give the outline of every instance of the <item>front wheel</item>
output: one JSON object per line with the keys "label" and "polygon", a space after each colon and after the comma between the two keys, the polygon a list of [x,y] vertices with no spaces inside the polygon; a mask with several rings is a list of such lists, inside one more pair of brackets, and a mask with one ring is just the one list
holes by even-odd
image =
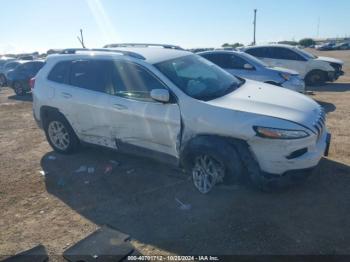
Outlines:
{"label": "front wheel", "polygon": [[194,185],[201,193],[206,194],[212,190],[216,183],[223,181],[225,174],[225,167],[223,163],[216,159],[212,156],[206,154],[202,154],[195,157],[194,162],[192,169],[192,177]]}
{"label": "front wheel", "polygon": [[242,164],[236,150],[231,146],[229,144],[219,140],[214,140],[215,143],[211,143],[207,141],[203,141],[202,144],[194,147],[188,157],[189,165],[187,169],[192,178],[193,183],[196,189],[203,194],[207,194],[214,188],[216,184],[232,184],[237,182],[242,175]]}
{"label": "front wheel", "polygon": [[305,81],[307,85],[312,86],[321,85],[325,83],[327,79],[326,74],[324,71],[318,70],[314,70],[307,74],[305,78]]}

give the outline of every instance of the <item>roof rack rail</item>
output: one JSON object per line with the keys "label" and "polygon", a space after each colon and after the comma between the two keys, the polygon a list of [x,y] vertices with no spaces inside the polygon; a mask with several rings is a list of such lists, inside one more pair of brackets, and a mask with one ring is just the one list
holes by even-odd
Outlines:
{"label": "roof rack rail", "polygon": [[162,47],[168,49],[184,50],[182,47],[174,45],[165,44],[161,44],[143,43],[118,43],[114,44],[109,44],[104,46],[104,48],[109,48],[126,47]]}
{"label": "roof rack rail", "polygon": [[67,48],[69,49],[64,49],[60,52],[57,54],[75,54],[78,52],[94,52],[92,51],[101,52],[107,52],[116,53],[128,56],[139,59],[145,60],[145,57],[137,53],[128,51],[119,50],[115,49],[101,48],[94,48],[90,49],[86,48]]}

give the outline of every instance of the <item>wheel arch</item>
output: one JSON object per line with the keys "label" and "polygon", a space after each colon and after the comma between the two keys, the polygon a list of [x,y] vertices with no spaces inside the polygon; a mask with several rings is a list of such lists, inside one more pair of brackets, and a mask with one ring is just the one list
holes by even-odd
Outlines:
{"label": "wheel arch", "polygon": [[71,127],[71,125],[68,120],[64,115],[64,114],[59,111],[59,109],[51,106],[45,106],[47,105],[40,107],[40,119],[44,128],[45,124],[46,126],[47,120],[48,120],[50,116],[57,114],[62,116],[69,124]]}
{"label": "wheel arch", "polygon": [[[218,149],[219,150],[227,150],[227,145],[236,150],[239,157],[246,168],[249,169],[249,166],[254,166],[255,169],[260,169],[255,157],[246,141],[241,139],[216,135],[201,134],[203,135],[198,135],[188,140],[182,148],[180,155],[180,163],[182,167],[187,168],[191,165],[190,161],[190,157],[192,152],[200,150],[200,148],[208,145]],[[224,154],[228,154],[231,152],[221,152]]]}

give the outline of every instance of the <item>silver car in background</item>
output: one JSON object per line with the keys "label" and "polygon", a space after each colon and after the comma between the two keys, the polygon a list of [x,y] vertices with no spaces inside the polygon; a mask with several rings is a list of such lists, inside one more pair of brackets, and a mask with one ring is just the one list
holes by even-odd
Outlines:
{"label": "silver car in background", "polygon": [[304,82],[296,71],[278,67],[270,67],[260,60],[246,53],[237,51],[213,50],[214,51],[199,52],[197,54],[209,60],[224,69],[232,75],[240,77],[267,83],[279,86],[302,93],[305,93],[305,84]]}

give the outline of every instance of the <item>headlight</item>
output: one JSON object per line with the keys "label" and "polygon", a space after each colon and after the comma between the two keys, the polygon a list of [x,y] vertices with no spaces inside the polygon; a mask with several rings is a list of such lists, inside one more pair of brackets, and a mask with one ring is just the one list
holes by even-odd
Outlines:
{"label": "headlight", "polygon": [[291,78],[291,74],[287,73],[280,73],[280,76],[286,81],[287,81]]}
{"label": "headlight", "polygon": [[275,139],[298,139],[303,138],[308,136],[310,135],[306,132],[302,130],[290,130],[273,128],[256,126],[254,127],[253,127],[258,136],[266,138]]}

